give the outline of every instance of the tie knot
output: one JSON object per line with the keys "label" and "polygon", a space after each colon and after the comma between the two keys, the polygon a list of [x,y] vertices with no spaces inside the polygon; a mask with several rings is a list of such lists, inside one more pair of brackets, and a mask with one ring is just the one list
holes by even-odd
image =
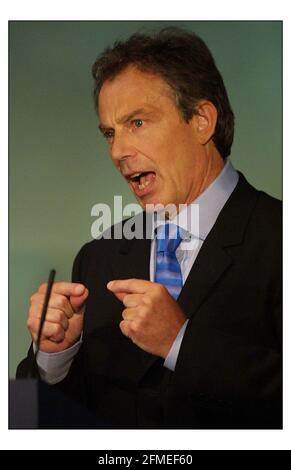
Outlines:
{"label": "tie knot", "polygon": [[170,253],[175,252],[180,243],[181,243],[182,239],[180,228],[177,225],[168,223],[157,228],[157,241],[156,239],[157,246],[157,252],[165,252]]}

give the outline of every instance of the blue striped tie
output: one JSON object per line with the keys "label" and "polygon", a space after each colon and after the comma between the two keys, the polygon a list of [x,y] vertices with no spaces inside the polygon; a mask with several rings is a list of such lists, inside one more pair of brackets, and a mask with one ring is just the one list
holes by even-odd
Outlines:
{"label": "blue striped tie", "polygon": [[[168,224],[159,227],[157,231],[156,248],[156,263],[155,282],[162,284],[166,287],[171,296],[176,300],[179,295],[183,285],[182,275],[179,263],[176,256],[175,252],[182,239],[179,228],[173,224]],[[171,233],[171,238],[169,237],[169,233]]]}

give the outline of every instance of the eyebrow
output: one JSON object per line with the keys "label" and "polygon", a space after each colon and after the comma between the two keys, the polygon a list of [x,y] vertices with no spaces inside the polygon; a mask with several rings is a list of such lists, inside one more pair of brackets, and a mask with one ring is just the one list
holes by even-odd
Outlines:
{"label": "eyebrow", "polygon": [[[119,125],[127,122],[134,118],[135,116],[143,114],[141,115],[144,115],[149,116],[153,114],[153,111],[148,111],[143,108],[138,108],[132,112],[122,116],[116,120]],[[101,122],[99,126],[98,126],[101,132],[102,132],[107,129],[113,129],[107,127],[103,124]]]}

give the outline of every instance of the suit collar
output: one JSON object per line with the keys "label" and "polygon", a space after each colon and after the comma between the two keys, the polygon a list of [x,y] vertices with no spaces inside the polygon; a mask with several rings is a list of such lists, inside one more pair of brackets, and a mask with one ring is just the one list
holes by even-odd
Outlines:
{"label": "suit collar", "polygon": [[244,235],[248,225],[249,220],[257,200],[259,193],[255,188],[250,185],[242,174],[243,173],[238,172],[239,176],[238,184],[226,203],[219,215],[214,226],[210,232],[207,238],[208,239],[223,247],[225,247],[239,244],[243,241]]}
{"label": "suit collar", "polygon": [[219,214],[237,185],[239,178],[239,174],[234,168],[229,160],[227,160],[222,170],[218,176],[200,195],[193,203],[199,207],[199,217],[198,238],[204,241],[208,235],[215,223]]}

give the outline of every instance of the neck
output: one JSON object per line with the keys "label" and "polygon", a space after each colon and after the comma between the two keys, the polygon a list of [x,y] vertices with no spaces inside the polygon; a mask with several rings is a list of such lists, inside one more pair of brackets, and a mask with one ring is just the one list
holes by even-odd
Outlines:
{"label": "neck", "polygon": [[225,164],[225,162],[220,155],[216,149],[213,144],[206,148],[201,156],[201,161],[202,163],[200,167],[199,176],[194,183],[190,191],[186,200],[186,204],[190,204],[202,194],[218,176],[222,170]]}

